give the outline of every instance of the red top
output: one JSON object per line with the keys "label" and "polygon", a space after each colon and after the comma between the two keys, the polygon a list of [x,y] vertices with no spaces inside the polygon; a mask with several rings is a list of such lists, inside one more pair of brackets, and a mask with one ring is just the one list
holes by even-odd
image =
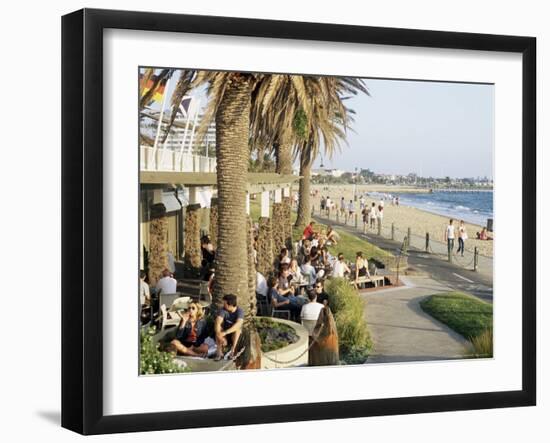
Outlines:
{"label": "red top", "polygon": [[303,232],[303,236],[307,239],[311,238],[313,236],[314,232],[314,231],[311,225],[307,225]]}

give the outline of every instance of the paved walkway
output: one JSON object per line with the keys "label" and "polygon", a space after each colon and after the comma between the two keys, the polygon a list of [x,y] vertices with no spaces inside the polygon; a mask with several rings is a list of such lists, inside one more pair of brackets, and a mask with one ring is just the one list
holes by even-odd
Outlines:
{"label": "paved walkway", "polygon": [[407,277],[403,279],[407,286],[361,294],[366,301],[365,315],[370,330],[374,345],[373,353],[369,357],[366,363],[400,362],[407,361],[444,360],[463,358],[470,348],[469,342],[446,326],[425,313],[418,303],[428,295],[448,291],[452,289],[429,278],[417,277]]}

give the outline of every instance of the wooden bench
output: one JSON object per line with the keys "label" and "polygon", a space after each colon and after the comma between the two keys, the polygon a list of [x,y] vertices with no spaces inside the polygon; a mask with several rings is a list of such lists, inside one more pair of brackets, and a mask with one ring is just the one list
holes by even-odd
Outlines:
{"label": "wooden bench", "polygon": [[[373,283],[375,287],[378,287],[378,285],[381,281],[383,287],[384,285],[385,287],[385,277],[381,275],[371,275],[370,277],[366,276],[358,277],[357,282],[358,286],[360,284]],[[356,283],[355,282],[354,280],[350,280],[351,285],[352,284]]]}

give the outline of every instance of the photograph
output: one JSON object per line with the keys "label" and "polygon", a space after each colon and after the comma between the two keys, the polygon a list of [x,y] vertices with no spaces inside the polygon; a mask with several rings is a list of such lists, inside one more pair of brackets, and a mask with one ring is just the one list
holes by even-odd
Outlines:
{"label": "photograph", "polygon": [[[134,270],[140,286],[136,299],[136,335],[140,348],[136,369],[141,376],[251,370],[306,370],[310,367],[418,363],[439,361],[493,359],[493,260],[497,226],[494,213],[495,83],[370,77],[337,76],[307,73],[224,71],[182,67],[139,66],[134,79],[138,124],[137,147],[139,158],[139,263]],[[510,201],[510,217],[522,220],[521,204]]]}

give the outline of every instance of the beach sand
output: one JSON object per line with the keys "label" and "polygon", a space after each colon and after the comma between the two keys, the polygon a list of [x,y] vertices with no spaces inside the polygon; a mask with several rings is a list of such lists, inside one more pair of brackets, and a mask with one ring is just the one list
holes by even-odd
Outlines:
{"label": "beach sand", "polygon": [[[403,205],[392,206],[391,201],[387,200],[384,203],[384,212],[383,225],[386,233],[394,222],[395,229],[405,233],[410,226],[412,235],[424,237],[428,232],[433,241],[444,242],[445,231],[450,218]],[[342,195],[348,203],[353,197],[353,185],[313,185],[312,189],[320,191],[313,201],[317,214],[320,204],[321,195],[329,196],[338,208]],[[466,249],[472,250],[477,246],[481,255],[493,257],[493,241],[476,240],[476,233],[482,230],[481,226],[465,222],[468,238],[465,243]],[[388,193],[399,192],[396,188],[392,191],[387,185],[383,190],[371,185],[358,186],[357,191],[358,196],[362,192],[384,192]],[[373,201],[378,205],[379,200],[369,196],[366,200],[367,204],[371,205]],[[455,220],[454,225],[458,230],[459,220]],[[359,213],[359,204],[357,200],[356,209]],[[455,239],[455,249],[459,242]],[[489,235],[495,238],[494,232]]]}

